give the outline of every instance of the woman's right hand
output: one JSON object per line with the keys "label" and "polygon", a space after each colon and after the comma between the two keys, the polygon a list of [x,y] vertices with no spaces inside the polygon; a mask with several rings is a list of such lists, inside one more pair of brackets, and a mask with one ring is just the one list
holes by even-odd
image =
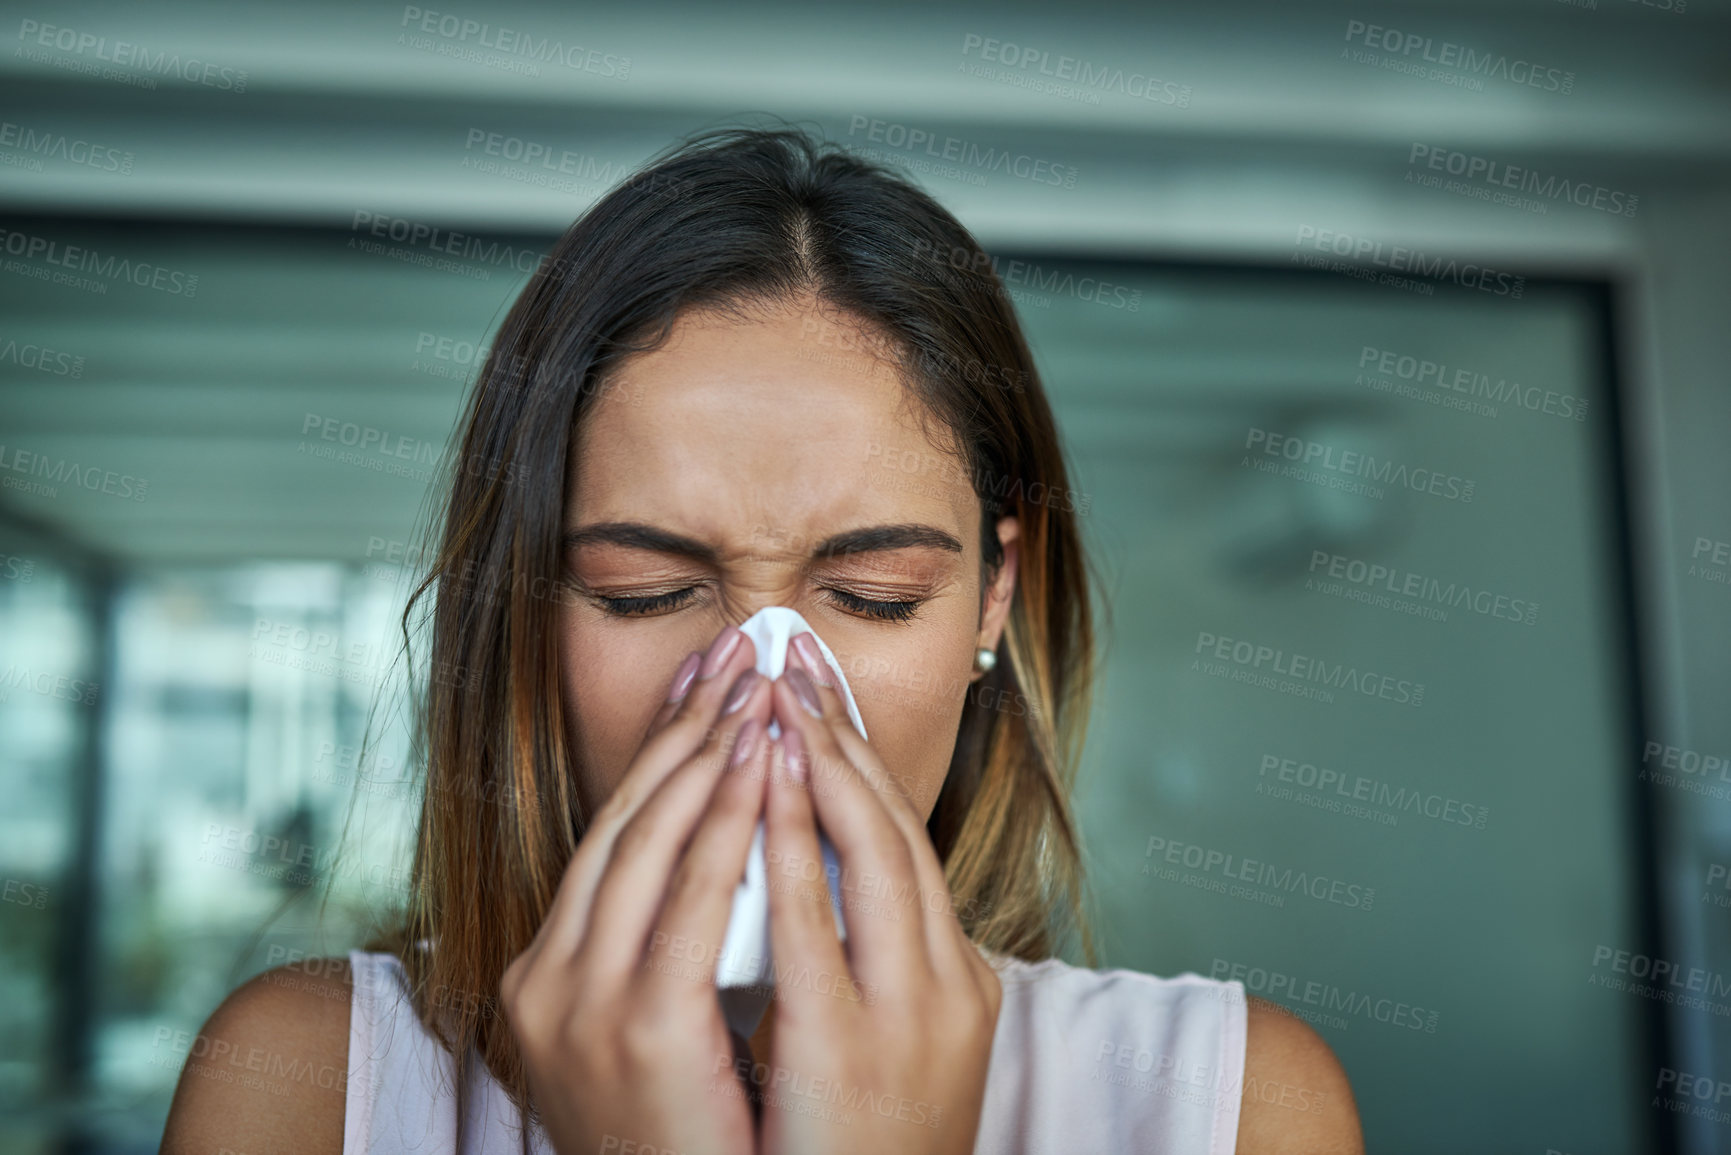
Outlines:
{"label": "woman's right hand", "polygon": [[717,957],[763,801],[772,741],[765,735],[771,708],[770,682],[755,672],[754,646],[740,631],[728,626],[712,643],[693,682],[688,657],[671,689],[690,683],[683,696],[665,703],[622,779],[580,840],[546,917],[530,945],[504,970],[501,1002],[520,1049],[538,1115],[555,1149],[565,1155],[620,1150],[749,1153],[754,1149],[753,1117],[746,1098],[706,1092],[735,1049],[712,984]]}

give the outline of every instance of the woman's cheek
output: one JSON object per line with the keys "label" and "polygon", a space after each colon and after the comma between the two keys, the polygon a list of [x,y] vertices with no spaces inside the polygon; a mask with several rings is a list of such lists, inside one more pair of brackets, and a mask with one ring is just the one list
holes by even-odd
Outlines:
{"label": "woman's cheek", "polygon": [[[949,670],[950,663],[928,661],[900,668],[885,660],[872,669],[862,668],[858,679],[845,662],[843,666],[874,750],[920,814],[928,816],[941,789],[952,755],[969,684],[965,669],[960,675]],[[906,676],[895,677],[898,667]]]}
{"label": "woman's cheek", "polygon": [[[581,796],[591,810],[602,805],[626,772],[669,688],[656,682],[657,661],[598,644],[589,632],[574,623],[568,625],[561,642],[561,681],[569,749]],[[674,670],[685,655],[683,651],[674,658],[665,682],[670,682]]]}

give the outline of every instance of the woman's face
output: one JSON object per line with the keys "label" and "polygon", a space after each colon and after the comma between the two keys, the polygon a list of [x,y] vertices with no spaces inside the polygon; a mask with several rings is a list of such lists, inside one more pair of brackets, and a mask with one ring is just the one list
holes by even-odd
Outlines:
{"label": "woman's face", "polygon": [[[577,591],[559,610],[563,702],[585,810],[593,814],[623,776],[684,657],[768,605],[793,607],[831,648],[852,689],[872,746],[923,815],[930,815],[949,765],[978,647],[996,648],[1013,592],[1017,560],[1015,518],[997,522],[1006,562],[982,592],[978,501],[961,457],[927,440],[897,373],[868,350],[875,342],[845,317],[810,304],[783,308],[749,321],[705,311],[682,314],[663,348],[625,360],[613,371],[581,429],[565,506],[564,531],[585,534],[564,556]],[[886,527],[902,532],[848,543],[849,537]]]}

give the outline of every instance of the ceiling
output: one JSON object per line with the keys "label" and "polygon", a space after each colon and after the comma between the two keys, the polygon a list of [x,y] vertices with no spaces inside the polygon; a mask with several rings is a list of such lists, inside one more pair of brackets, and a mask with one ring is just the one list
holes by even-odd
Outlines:
{"label": "ceiling", "polygon": [[[0,491],[0,509],[82,547],[141,562],[253,556],[365,558],[382,525],[409,524],[427,499],[425,475],[374,455],[352,462],[317,457],[320,431],[350,425],[441,448],[455,420],[466,364],[427,352],[484,339],[522,279],[508,267],[469,276],[435,273],[355,247],[369,220],[390,217],[542,247],[622,174],[690,130],[750,115],[785,117],[901,165],[923,165],[923,150],[894,145],[903,130],[1031,155],[1075,171],[1071,188],[967,170],[919,176],[993,250],[1288,266],[1305,226],[1495,257],[1534,275],[1609,276],[1639,260],[1648,223],[1668,192],[1723,181],[1731,158],[1731,4],[1692,2],[1682,14],[1624,0],[1599,0],[1597,9],[1533,0],[1523,3],[1442,3],[1360,4],[1031,6],[929,5],[576,8],[518,4],[461,10],[327,3],[275,7],[92,4],[21,19],[15,52],[1,54],[0,227],[42,243],[77,244],[199,279],[192,295],[118,282],[92,288],[43,283],[44,260],[0,266],[0,339],[83,358],[77,375],[28,367],[0,352],[0,443],[59,470],[95,468],[151,482],[142,502],[62,485],[56,494]],[[1544,215],[1505,211],[1410,183],[1415,147],[1454,150],[1643,196],[1647,218],[1563,207]],[[1575,74],[1568,95],[1492,78],[1477,92],[1354,61],[1355,20]],[[1162,80],[1183,106],[1103,91],[1097,104],[968,75],[990,42]],[[1194,358],[1193,372],[1213,390],[1313,389],[1331,373],[1237,342],[1231,357]],[[104,167],[4,146],[7,130],[95,146],[125,162]],[[482,40],[582,47],[574,68],[476,46]],[[1112,339],[1083,326],[1073,349],[1043,348],[1044,358],[1100,351]],[[507,159],[519,147],[564,159],[566,172]],[[130,51],[106,78],[72,71]],[[138,62],[174,58],[201,83]]]}

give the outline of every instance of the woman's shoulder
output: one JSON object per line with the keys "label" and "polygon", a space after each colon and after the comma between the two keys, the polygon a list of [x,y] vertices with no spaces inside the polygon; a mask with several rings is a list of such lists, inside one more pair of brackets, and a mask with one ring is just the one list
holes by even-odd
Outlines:
{"label": "woman's shoulder", "polygon": [[1324,1155],[1363,1155],[1364,1145],[1355,1100],[1344,1069],[1332,1049],[1308,1023],[1284,1006],[1251,996],[1248,1005],[1243,1104],[1238,1133],[1238,1155],[1284,1155],[1310,1151]]}
{"label": "woman's shoulder", "polygon": [[1160,1121],[1182,1119],[1177,1103],[1186,1102],[1212,1115],[1215,1126],[1229,1127],[1237,1142],[1216,1147],[1243,1155],[1282,1155],[1286,1152],[1360,1153],[1364,1149],[1350,1084],[1332,1049],[1308,1024],[1281,1006],[1246,994],[1242,984],[1187,972],[1165,977],[1125,968],[1092,969],[1051,958],[1033,962],[987,953],[1005,988],[1007,1043],[1026,1044],[1048,1064],[1059,1064],[1077,1078],[1112,1088],[1116,1102],[1139,1104]]}
{"label": "woman's shoulder", "polygon": [[230,992],[193,1037],[181,1032],[165,1042],[182,1065],[160,1148],[165,1155],[222,1150],[289,1150],[340,1155],[343,1149],[353,975],[348,958],[312,958],[294,961],[259,974]]}

